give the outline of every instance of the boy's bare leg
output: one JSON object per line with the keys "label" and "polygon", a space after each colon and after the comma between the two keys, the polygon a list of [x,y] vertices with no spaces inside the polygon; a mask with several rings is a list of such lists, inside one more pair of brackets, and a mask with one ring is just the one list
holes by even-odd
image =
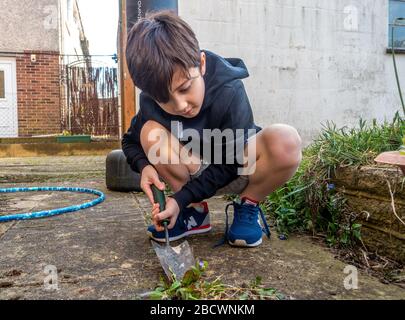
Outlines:
{"label": "boy's bare leg", "polygon": [[[261,130],[249,143],[255,143],[254,138],[256,141],[256,167],[254,173],[248,176],[249,180],[249,184],[240,195],[241,198],[246,197],[258,201],[264,200],[267,195],[274,191],[288,181],[295,173],[302,159],[301,148],[301,140],[295,128],[287,125],[279,124],[275,124]],[[247,147],[245,145],[245,155],[247,151]]]}
{"label": "boy's bare leg", "polygon": [[[279,124],[275,124],[261,130],[249,143],[256,143],[256,167],[253,173],[249,175],[249,183],[239,197],[247,197],[259,201],[264,200],[267,195],[274,191],[288,181],[295,173],[300,163],[302,157],[301,152],[301,140],[295,128],[287,125]],[[148,138],[151,131],[155,129],[161,130],[166,133],[162,135],[169,137],[160,150],[160,156],[167,156],[169,164],[153,164],[159,174],[172,189],[176,193],[190,178],[190,174],[196,172],[200,166],[200,158],[196,156],[192,155],[193,161],[184,161],[180,156],[183,146],[168,130],[158,123],[154,121],[148,121],[143,127],[141,133],[141,143],[146,155],[156,142]],[[245,147],[245,155],[247,151],[247,147]]]}
{"label": "boy's bare leg", "polygon": [[181,151],[184,148],[177,138],[172,135],[167,129],[157,122],[150,120],[145,123],[141,131],[141,144],[146,155],[147,155],[150,150],[156,142],[156,140],[150,140],[152,130],[160,130],[161,132],[160,137],[167,137],[164,142],[160,141],[161,147],[157,154],[159,156],[163,158],[168,159],[168,163],[164,164],[159,163],[153,164],[159,174],[175,193],[176,192],[181,189],[184,184],[190,179],[190,174],[194,173],[200,168],[200,158],[191,154],[187,159],[183,159],[181,155]]}

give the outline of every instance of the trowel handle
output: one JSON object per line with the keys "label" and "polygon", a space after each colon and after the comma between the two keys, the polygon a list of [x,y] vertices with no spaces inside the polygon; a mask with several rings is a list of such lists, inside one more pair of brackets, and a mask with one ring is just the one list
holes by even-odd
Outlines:
{"label": "trowel handle", "polygon": [[[165,210],[165,202],[166,204],[164,192],[158,189],[155,185],[151,185],[152,190],[154,199],[154,202],[159,204],[160,209],[160,213],[161,212]],[[161,221],[162,225],[166,224],[167,225],[171,222],[167,219],[165,219]]]}

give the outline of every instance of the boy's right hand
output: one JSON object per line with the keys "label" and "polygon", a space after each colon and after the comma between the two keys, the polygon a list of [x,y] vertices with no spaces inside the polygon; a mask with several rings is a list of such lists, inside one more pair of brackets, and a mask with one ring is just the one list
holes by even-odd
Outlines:
{"label": "boy's right hand", "polygon": [[163,191],[165,190],[165,185],[161,180],[160,182],[159,176],[155,168],[151,165],[148,165],[142,170],[141,175],[140,186],[143,191],[144,191],[152,205],[154,204],[153,194],[152,192],[151,185],[153,184],[159,189]]}

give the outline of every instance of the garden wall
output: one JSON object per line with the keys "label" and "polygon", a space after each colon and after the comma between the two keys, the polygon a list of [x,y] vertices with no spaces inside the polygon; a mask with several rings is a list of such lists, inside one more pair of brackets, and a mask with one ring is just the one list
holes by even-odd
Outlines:
{"label": "garden wall", "polygon": [[405,225],[394,215],[387,180],[390,184],[394,195],[395,208],[397,214],[404,222],[405,218],[405,191],[404,186],[405,182],[404,177],[400,169],[395,167],[373,166],[365,166],[356,169],[351,167],[338,169],[334,182],[338,190],[344,193],[350,207],[355,213],[360,213],[358,222],[362,224],[361,235],[364,243],[369,251],[375,252],[382,256],[386,256],[401,263],[405,263]]}

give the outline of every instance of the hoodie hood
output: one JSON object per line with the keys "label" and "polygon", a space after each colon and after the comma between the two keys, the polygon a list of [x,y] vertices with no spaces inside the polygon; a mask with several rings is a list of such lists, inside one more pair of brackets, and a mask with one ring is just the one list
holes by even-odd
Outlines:
{"label": "hoodie hood", "polygon": [[203,104],[202,109],[208,108],[212,103],[216,97],[219,92],[218,88],[234,80],[247,78],[249,74],[246,66],[242,60],[238,58],[223,58],[216,54],[207,50],[202,50],[206,55],[206,72],[204,76],[205,86],[205,92]]}

